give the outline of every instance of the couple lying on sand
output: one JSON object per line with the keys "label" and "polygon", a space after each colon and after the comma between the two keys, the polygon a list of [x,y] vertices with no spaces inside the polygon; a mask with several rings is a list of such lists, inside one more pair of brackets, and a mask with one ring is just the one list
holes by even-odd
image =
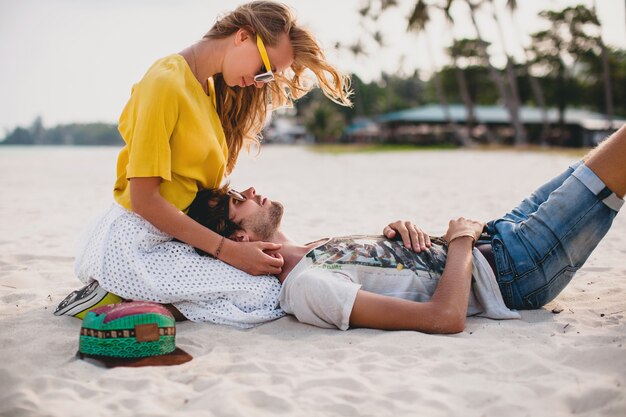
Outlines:
{"label": "couple lying on sand", "polygon": [[[190,217],[226,238],[241,241],[263,241],[283,244],[275,256],[284,258],[284,266],[278,278],[280,287],[273,277],[241,277],[237,270],[210,257],[197,254],[187,245],[173,240],[155,229],[153,243],[141,248],[124,247],[129,238],[116,239],[116,233],[133,234],[133,224],[144,220],[135,214],[119,215],[120,207],[114,207],[91,229],[92,236],[100,228],[107,231],[102,239],[90,239],[77,258],[77,274],[83,282],[99,281],[101,287],[124,298],[170,303],[188,319],[247,327],[280,317],[283,310],[305,323],[345,330],[351,327],[416,330],[431,333],[455,333],[463,330],[466,316],[477,315],[497,319],[519,318],[517,310],[539,308],[556,297],[569,282],[607,232],[623,203],[626,186],[626,127],[622,127],[589,155],[540,187],[504,216],[486,223],[461,218],[450,221],[446,234],[440,238],[430,238],[411,222],[397,221],[384,228],[384,236],[352,236],[322,239],[306,245],[291,241],[280,227],[283,205],[258,194],[253,187],[239,193],[226,187],[199,192],[188,213]],[[178,245],[179,256],[174,256],[161,245]],[[119,228],[110,228],[111,221],[119,223]]]}

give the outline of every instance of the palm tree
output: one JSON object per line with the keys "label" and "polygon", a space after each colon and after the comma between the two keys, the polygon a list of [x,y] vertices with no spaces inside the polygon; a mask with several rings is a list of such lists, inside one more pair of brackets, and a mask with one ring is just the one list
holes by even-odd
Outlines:
{"label": "palm tree", "polygon": [[515,133],[514,141],[516,145],[521,145],[526,143],[526,133],[519,116],[519,106],[515,105],[514,100],[498,70],[491,63],[483,36],[476,19],[476,10],[478,5],[473,3],[472,0],[465,0],[470,9],[470,16],[479,41],[480,46],[479,50],[488,68],[490,76],[497,88],[500,96],[508,110]]}
{"label": "palm tree", "polygon": [[432,71],[432,78],[434,85],[436,94],[443,110],[445,120],[454,133],[458,141],[465,145],[469,145],[471,142],[469,138],[453,120],[450,111],[447,99],[438,73],[435,68],[435,60],[431,45],[430,37],[427,26],[430,19],[429,10],[429,5],[423,0],[418,0],[408,20],[408,30],[424,35],[426,42],[426,47]]}
{"label": "palm tree", "polygon": [[573,93],[573,84],[571,75],[567,68],[564,58],[570,48],[568,40],[564,37],[565,33],[563,26],[567,26],[566,22],[568,10],[565,9],[561,11],[553,11],[545,10],[539,13],[540,16],[550,21],[550,25],[549,29],[536,32],[531,34],[532,44],[530,52],[532,56],[531,64],[540,66],[549,76],[553,82],[551,86],[558,110],[558,120],[559,134],[562,139],[565,129],[565,111],[568,101],[571,100]]}
{"label": "palm tree", "polygon": [[494,0],[488,0],[491,7],[491,17],[496,22],[502,46],[502,51],[506,58],[506,72],[509,83],[510,90],[514,103],[519,107],[520,102],[519,95],[519,90],[517,84],[517,80],[514,68],[514,62],[513,58],[509,52],[509,48],[506,41],[506,37],[504,35],[504,31],[499,17],[496,11]]}
{"label": "palm tree", "polygon": [[[504,52],[506,59],[506,73],[508,81],[510,102],[514,112],[519,116],[521,105],[517,80],[517,76],[514,69],[514,62],[506,42],[502,25],[495,8],[494,0],[489,0],[491,7],[491,12],[493,20],[496,22],[502,46],[502,51]],[[525,143],[526,139],[524,129],[524,136],[523,143]],[[523,144],[516,141],[516,144]]]}
{"label": "palm tree", "polygon": [[608,53],[600,37],[591,35],[586,30],[595,25],[599,30],[600,24],[594,12],[583,5],[571,6],[559,11],[544,10],[539,14],[550,21],[551,28],[531,35],[534,44],[535,62],[540,63],[555,77],[559,112],[559,124],[562,131],[564,123],[564,114],[568,99],[572,97],[572,76],[567,69],[564,62],[564,56],[574,62],[575,67],[602,59],[603,81],[605,90],[606,110],[612,119],[613,108],[608,61]]}
{"label": "palm tree", "polygon": [[[476,76],[480,77],[479,73],[486,68],[483,62],[482,56],[478,53],[480,41],[476,39],[470,39],[465,38],[456,40],[448,50],[452,57],[453,53],[456,57],[457,67],[460,71],[465,82],[466,93],[468,97],[469,103],[465,103],[468,108],[468,121],[470,118],[470,113],[473,114],[474,120],[479,123],[475,115],[475,102],[477,102],[479,93],[476,84],[473,84],[477,82]],[[484,137],[488,143],[496,143],[497,139],[492,130],[487,124],[482,124],[480,131],[484,133]],[[455,77],[458,71],[455,67]],[[459,83],[458,76],[457,83]]]}
{"label": "palm tree", "polygon": [[564,40],[553,30],[549,30],[539,31],[531,34],[532,43],[530,53],[532,57],[530,63],[532,65],[538,66],[547,73],[550,80],[553,99],[556,103],[558,110],[558,119],[559,135],[562,135],[565,125],[564,114],[568,98],[567,90],[568,78],[567,69],[562,57]]}
{"label": "palm tree", "polygon": [[603,28],[597,16],[596,7],[596,1],[594,0],[592,12],[594,21],[599,27],[598,44],[601,50],[601,54],[603,73],[603,81],[605,97],[605,109],[609,126],[613,125],[612,124],[614,113],[612,92],[608,53],[607,48],[603,41],[601,28]]}
{"label": "palm tree", "polygon": [[458,58],[462,51],[462,44],[458,43],[455,37],[454,30],[454,20],[450,12],[451,7],[454,0],[446,0],[443,9],[448,27],[448,29],[451,34],[453,43],[447,50],[452,58],[454,67],[455,75],[460,95],[466,108],[467,114],[466,126],[471,139],[473,129],[476,124],[475,106],[470,94],[464,70],[460,67]]}
{"label": "palm tree", "polygon": [[507,0],[507,8],[509,11],[513,25],[513,29],[524,53],[525,62],[523,63],[522,68],[529,82],[533,96],[537,105],[541,109],[542,131],[540,135],[540,144],[545,145],[549,136],[550,126],[547,107],[543,90],[537,78],[532,75],[530,71],[530,67],[529,63],[531,59],[527,48],[523,45],[519,36],[519,25],[517,19],[517,0]]}
{"label": "palm tree", "polygon": [[[374,41],[379,49],[385,47],[385,42],[383,34],[377,30],[369,30],[366,24],[377,20],[381,13],[388,8],[396,5],[395,0],[381,0],[379,11],[373,9],[372,1],[368,0],[358,11],[360,18],[361,31],[365,33]],[[336,42],[335,49],[347,51],[352,54],[355,59],[359,59],[368,55],[368,50],[363,42],[363,38],[360,38],[349,44],[344,44],[340,42]],[[363,114],[364,106],[361,95],[358,89],[357,85],[353,85],[354,92],[353,101],[353,106],[356,114]]]}

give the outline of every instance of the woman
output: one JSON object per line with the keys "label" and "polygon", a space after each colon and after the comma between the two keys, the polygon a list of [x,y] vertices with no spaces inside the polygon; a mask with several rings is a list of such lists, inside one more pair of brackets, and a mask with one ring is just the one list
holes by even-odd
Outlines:
{"label": "woman", "polygon": [[[254,144],[271,110],[285,105],[307,93],[312,85],[305,77],[306,69],[313,73],[325,95],[339,104],[350,105],[348,79],[327,62],[321,49],[311,34],[297,25],[289,8],[279,3],[259,1],[245,4],[220,18],[202,39],[179,53],[158,60],[133,88],[131,96],[120,117],[119,128],[126,145],[119,154],[114,195],[116,202],[91,229],[77,257],[76,273],[83,282],[98,281],[101,287],[124,298],[174,303],[187,318],[244,326],[252,325],[282,315],[275,302],[280,285],[271,277],[251,279],[249,274],[278,274],[283,263],[282,258],[267,253],[279,249],[280,245],[263,242],[239,243],[227,240],[183,215],[199,189],[217,187],[234,168],[239,152],[244,145]],[[199,248],[214,258],[205,258],[198,256],[189,245]]]}

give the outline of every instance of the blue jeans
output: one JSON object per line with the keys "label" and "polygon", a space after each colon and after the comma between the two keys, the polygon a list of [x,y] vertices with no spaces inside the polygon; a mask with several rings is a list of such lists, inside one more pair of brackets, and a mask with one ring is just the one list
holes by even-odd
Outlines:
{"label": "blue jeans", "polygon": [[497,271],[496,277],[505,302],[510,309],[532,309],[539,308],[555,298],[569,282],[607,232],[624,201],[618,197],[585,165],[580,161],[538,189],[511,211],[502,217],[487,223],[486,232],[490,237]]}

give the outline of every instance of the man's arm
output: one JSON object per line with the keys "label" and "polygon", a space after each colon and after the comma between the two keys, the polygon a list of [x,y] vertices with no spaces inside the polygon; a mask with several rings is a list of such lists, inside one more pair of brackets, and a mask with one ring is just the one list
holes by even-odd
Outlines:
{"label": "man's arm", "polygon": [[350,325],[356,327],[364,327],[391,330],[414,330],[429,333],[457,333],[463,331],[466,317],[471,285],[472,259],[472,249],[474,241],[482,230],[482,224],[464,219],[460,219],[451,222],[446,236],[450,242],[446,264],[437,288],[430,301],[426,302],[416,302],[372,293],[360,290],[357,295],[350,317]]}

